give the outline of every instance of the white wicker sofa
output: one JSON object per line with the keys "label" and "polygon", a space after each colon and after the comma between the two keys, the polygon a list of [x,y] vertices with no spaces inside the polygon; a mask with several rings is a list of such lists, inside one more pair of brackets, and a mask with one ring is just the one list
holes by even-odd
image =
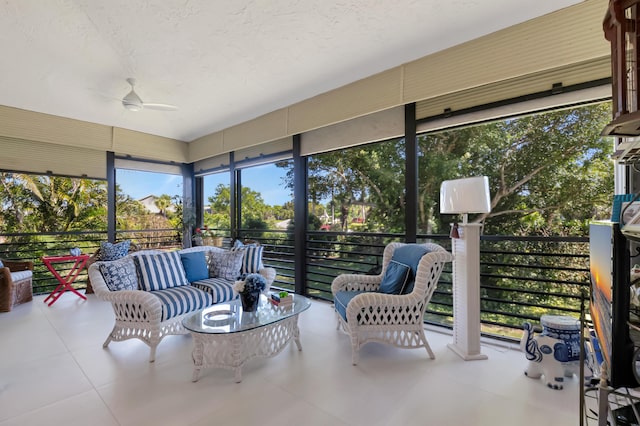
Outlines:
{"label": "white wicker sofa", "polygon": [[[199,246],[174,252],[170,257],[167,252],[152,250],[143,250],[129,254],[122,259],[106,262],[96,262],[89,267],[89,276],[97,298],[111,302],[115,316],[115,325],[103,345],[106,349],[111,341],[121,341],[134,338],[140,339],[150,347],[150,362],[154,361],[157,346],[166,335],[187,334],[182,324],[182,319],[188,314],[216,303],[222,303],[236,298],[232,290],[233,280],[209,276],[203,279],[191,282],[184,282],[188,274],[180,261],[176,264],[175,259],[176,253],[179,260],[181,254],[205,252],[208,268],[213,253],[229,252],[221,248],[209,246]],[[165,266],[159,267],[151,273],[141,271],[148,260],[171,257],[171,268]],[[262,267],[258,272],[265,277],[269,287],[275,278],[276,273],[275,269]],[[166,272],[159,278],[155,274],[160,270]]]}

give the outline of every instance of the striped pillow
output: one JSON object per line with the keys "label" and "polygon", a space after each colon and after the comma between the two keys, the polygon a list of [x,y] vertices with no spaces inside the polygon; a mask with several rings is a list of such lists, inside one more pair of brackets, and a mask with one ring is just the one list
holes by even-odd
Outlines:
{"label": "striped pillow", "polygon": [[258,273],[260,269],[264,268],[263,261],[262,263],[263,246],[248,245],[244,249],[244,256],[243,260],[241,273],[243,274]]}
{"label": "striped pillow", "polygon": [[265,247],[254,244],[249,244],[245,245],[241,243],[237,246],[233,245],[235,246],[230,250],[235,251],[244,251],[244,257],[242,263],[241,274],[244,275],[251,273],[259,273],[260,270],[264,268],[263,261],[262,262],[263,248]]}
{"label": "striped pillow", "polygon": [[177,251],[157,254],[142,254],[135,256],[139,277],[139,285],[142,290],[149,291],[161,290],[165,289],[189,284],[185,274],[184,268],[180,258],[180,254]]}

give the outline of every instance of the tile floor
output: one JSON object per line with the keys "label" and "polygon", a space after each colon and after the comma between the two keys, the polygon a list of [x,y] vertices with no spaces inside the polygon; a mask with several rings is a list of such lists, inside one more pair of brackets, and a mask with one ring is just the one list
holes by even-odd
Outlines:
{"label": "tile floor", "polygon": [[335,318],[330,304],[317,301],[300,318],[302,353],[292,344],[274,358],[252,360],[243,368],[243,383],[235,384],[232,370],[206,369],[198,383],[192,383],[191,339],[190,335],[166,337],[157,349],[156,363],[148,363],[149,348],[138,340],[112,343],[106,351],[101,345],[114,323],[110,305],[90,294],[85,302],[71,294],[65,294],[51,308],[43,303],[44,295],[0,315],[0,425],[246,425],[543,425],[579,425],[579,384],[576,378],[567,381],[563,391],[549,390],[541,381],[524,377],[525,358],[519,351],[502,346],[483,344],[483,352],[489,356],[489,360],[465,362],[446,347],[452,336],[432,330],[426,332],[436,356],[436,360],[428,360],[425,350],[404,350],[377,344],[368,344],[362,349],[359,366],[352,366],[350,342],[344,333],[335,329]]}

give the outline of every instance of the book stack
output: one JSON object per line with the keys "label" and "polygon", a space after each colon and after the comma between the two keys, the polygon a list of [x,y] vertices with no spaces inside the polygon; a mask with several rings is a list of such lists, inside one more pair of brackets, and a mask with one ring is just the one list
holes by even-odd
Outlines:
{"label": "book stack", "polygon": [[271,294],[269,299],[271,303],[275,306],[288,306],[292,305],[293,301],[293,295],[289,294],[286,292],[282,292],[278,293],[273,293]]}

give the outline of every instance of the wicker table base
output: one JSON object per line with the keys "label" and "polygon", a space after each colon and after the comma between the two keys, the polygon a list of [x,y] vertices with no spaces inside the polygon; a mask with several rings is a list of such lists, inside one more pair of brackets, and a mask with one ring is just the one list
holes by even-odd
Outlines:
{"label": "wicker table base", "polygon": [[194,370],[192,379],[194,383],[200,379],[201,369],[215,367],[231,369],[235,371],[235,380],[238,384],[242,379],[242,367],[246,361],[256,357],[273,357],[282,351],[289,342],[293,339],[299,351],[303,350],[299,340],[299,329],[297,324],[298,314],[282,321],[266,325],[246,331],[228,334],[211,334],[192,332],[194,343],[193,358]]}
{"label": "wicker table base", "polygon": [[193,337],[194,345],[192,356],[194,364],[193,381],[198,381],[202,369],[213,367],[227,368],[234,371],[236,383],[242,381],[242,366],[249,360],[256,357],[273,357],[282,351],[290,341],[294,341],[299,351],[302,350],[299,338],[298,316],[312,305],[310,300],[300,295],[292,295],[291,304],[274,306],[265,295],[261,295],[257,310],[253,312],[244,312],[240,299],[211,306],[190,315],[182,320],[183,327],[190,331]]}

